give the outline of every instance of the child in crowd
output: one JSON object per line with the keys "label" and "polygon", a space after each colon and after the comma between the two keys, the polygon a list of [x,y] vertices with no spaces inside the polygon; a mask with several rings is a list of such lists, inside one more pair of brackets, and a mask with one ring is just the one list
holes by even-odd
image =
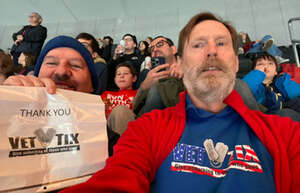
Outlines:
{"label": "child in crowd", "polygon": [[[276,61],[275,57],[265,52],[263,52],[256,57],[253,61],[253,70],[248,73],[243,79],[249,86],[253,94],[257,101],[260,105],[263,112],[270,114],[277,114],[277,112],[287,106],[288,103],[292,100],[299,100],[300,92],[300,85],[291,79],[290,75],[286,73],[279,74],[279,66]],[[293,109],[295,110],[299,112],[299,109]],[[288,108],[293,108],[292,106]],[[300,119],[300,113],[299,116]]]}
{"label": "child in crowd", "polygon": [[132,89],[133,85],[137,80],[137,75],[133,67],[129,64],[125,63],[120,63],[116,68],[115,77],[114,79],[115,83],[119,89],[119,91],[106,91],[101,95],[102,99],[106,106],[106,118],[108,118],[111,112],[116,106],[121,105],[127,106],[128,108],[132,110],[133,106],[133,100],[137,92],[138,91]]}

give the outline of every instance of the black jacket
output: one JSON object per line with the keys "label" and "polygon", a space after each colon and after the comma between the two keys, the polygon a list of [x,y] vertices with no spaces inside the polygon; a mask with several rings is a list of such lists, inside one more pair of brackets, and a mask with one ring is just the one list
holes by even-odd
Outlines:
{"label": "black jacket", "polygon": [[14,44],[12,47],[11,51],[20,53],[25,51],[26,52],[31,52],[37,55],[38,56],[40,52],[44,42],[47,37],[47,28],[41,25],[36,26],[26,25],[28,26],[24,26],[21,30],[16,33],[14,33],[12,37],[14,41],[17,40],[17,35],[21,35],[24,37],[22,42],[21,42],[17,45]]}

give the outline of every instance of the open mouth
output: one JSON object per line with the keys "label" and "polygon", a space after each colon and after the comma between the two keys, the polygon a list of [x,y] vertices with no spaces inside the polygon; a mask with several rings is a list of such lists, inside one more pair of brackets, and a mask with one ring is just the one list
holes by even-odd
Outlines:
{"label": "open mouth", "polygon": [[201,71],[204,72],[209,72],[222,71],[219,67],[213,66],[209,66],[205,68]]}

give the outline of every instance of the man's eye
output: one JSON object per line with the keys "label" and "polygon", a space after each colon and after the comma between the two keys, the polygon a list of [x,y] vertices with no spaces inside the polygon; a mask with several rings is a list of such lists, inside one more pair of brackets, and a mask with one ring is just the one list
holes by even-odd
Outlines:
{"label": "man's eye", "polygon": [[46,62],[47,65],[54,66],[59,65],[55,62]]}
{"label": "man's eye", "polygon": [[226,44],[223,42],[219,42],[218,41],[217,46],[224,46]]}
{"label": "man's eye", "polygon": [[198,44],[194,44],[193,47],[194,48],[202,48],[204,44],[202,43],[196,43]]}
{"label": "man's eye", "polygon": [[75,64],[71,64],[71,67],[77,69],[82,69],[82,66]]}

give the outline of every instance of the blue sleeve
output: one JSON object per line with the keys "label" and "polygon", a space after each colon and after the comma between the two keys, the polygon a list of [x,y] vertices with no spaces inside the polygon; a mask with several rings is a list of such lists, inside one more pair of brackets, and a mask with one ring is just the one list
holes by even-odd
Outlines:
{"label": "blue sleeve", "polygon": [[276,84],[276,86],[282,94],[290,100],[291,100],[300,96],[300,85],[296,82],[292,80],[290,75],[286,73],[283,73],[278,79],[275,84]]}
{"label": "blue sleeve", "polygon": [[264,80],[266,75],[265,74],[265,73],[258,70],[254,70],[250,71],[247,75],[246,74],[242,80],[246,82],[248,85],[253,94],[257,93],[259,88],[260,88],[261,84]]}

